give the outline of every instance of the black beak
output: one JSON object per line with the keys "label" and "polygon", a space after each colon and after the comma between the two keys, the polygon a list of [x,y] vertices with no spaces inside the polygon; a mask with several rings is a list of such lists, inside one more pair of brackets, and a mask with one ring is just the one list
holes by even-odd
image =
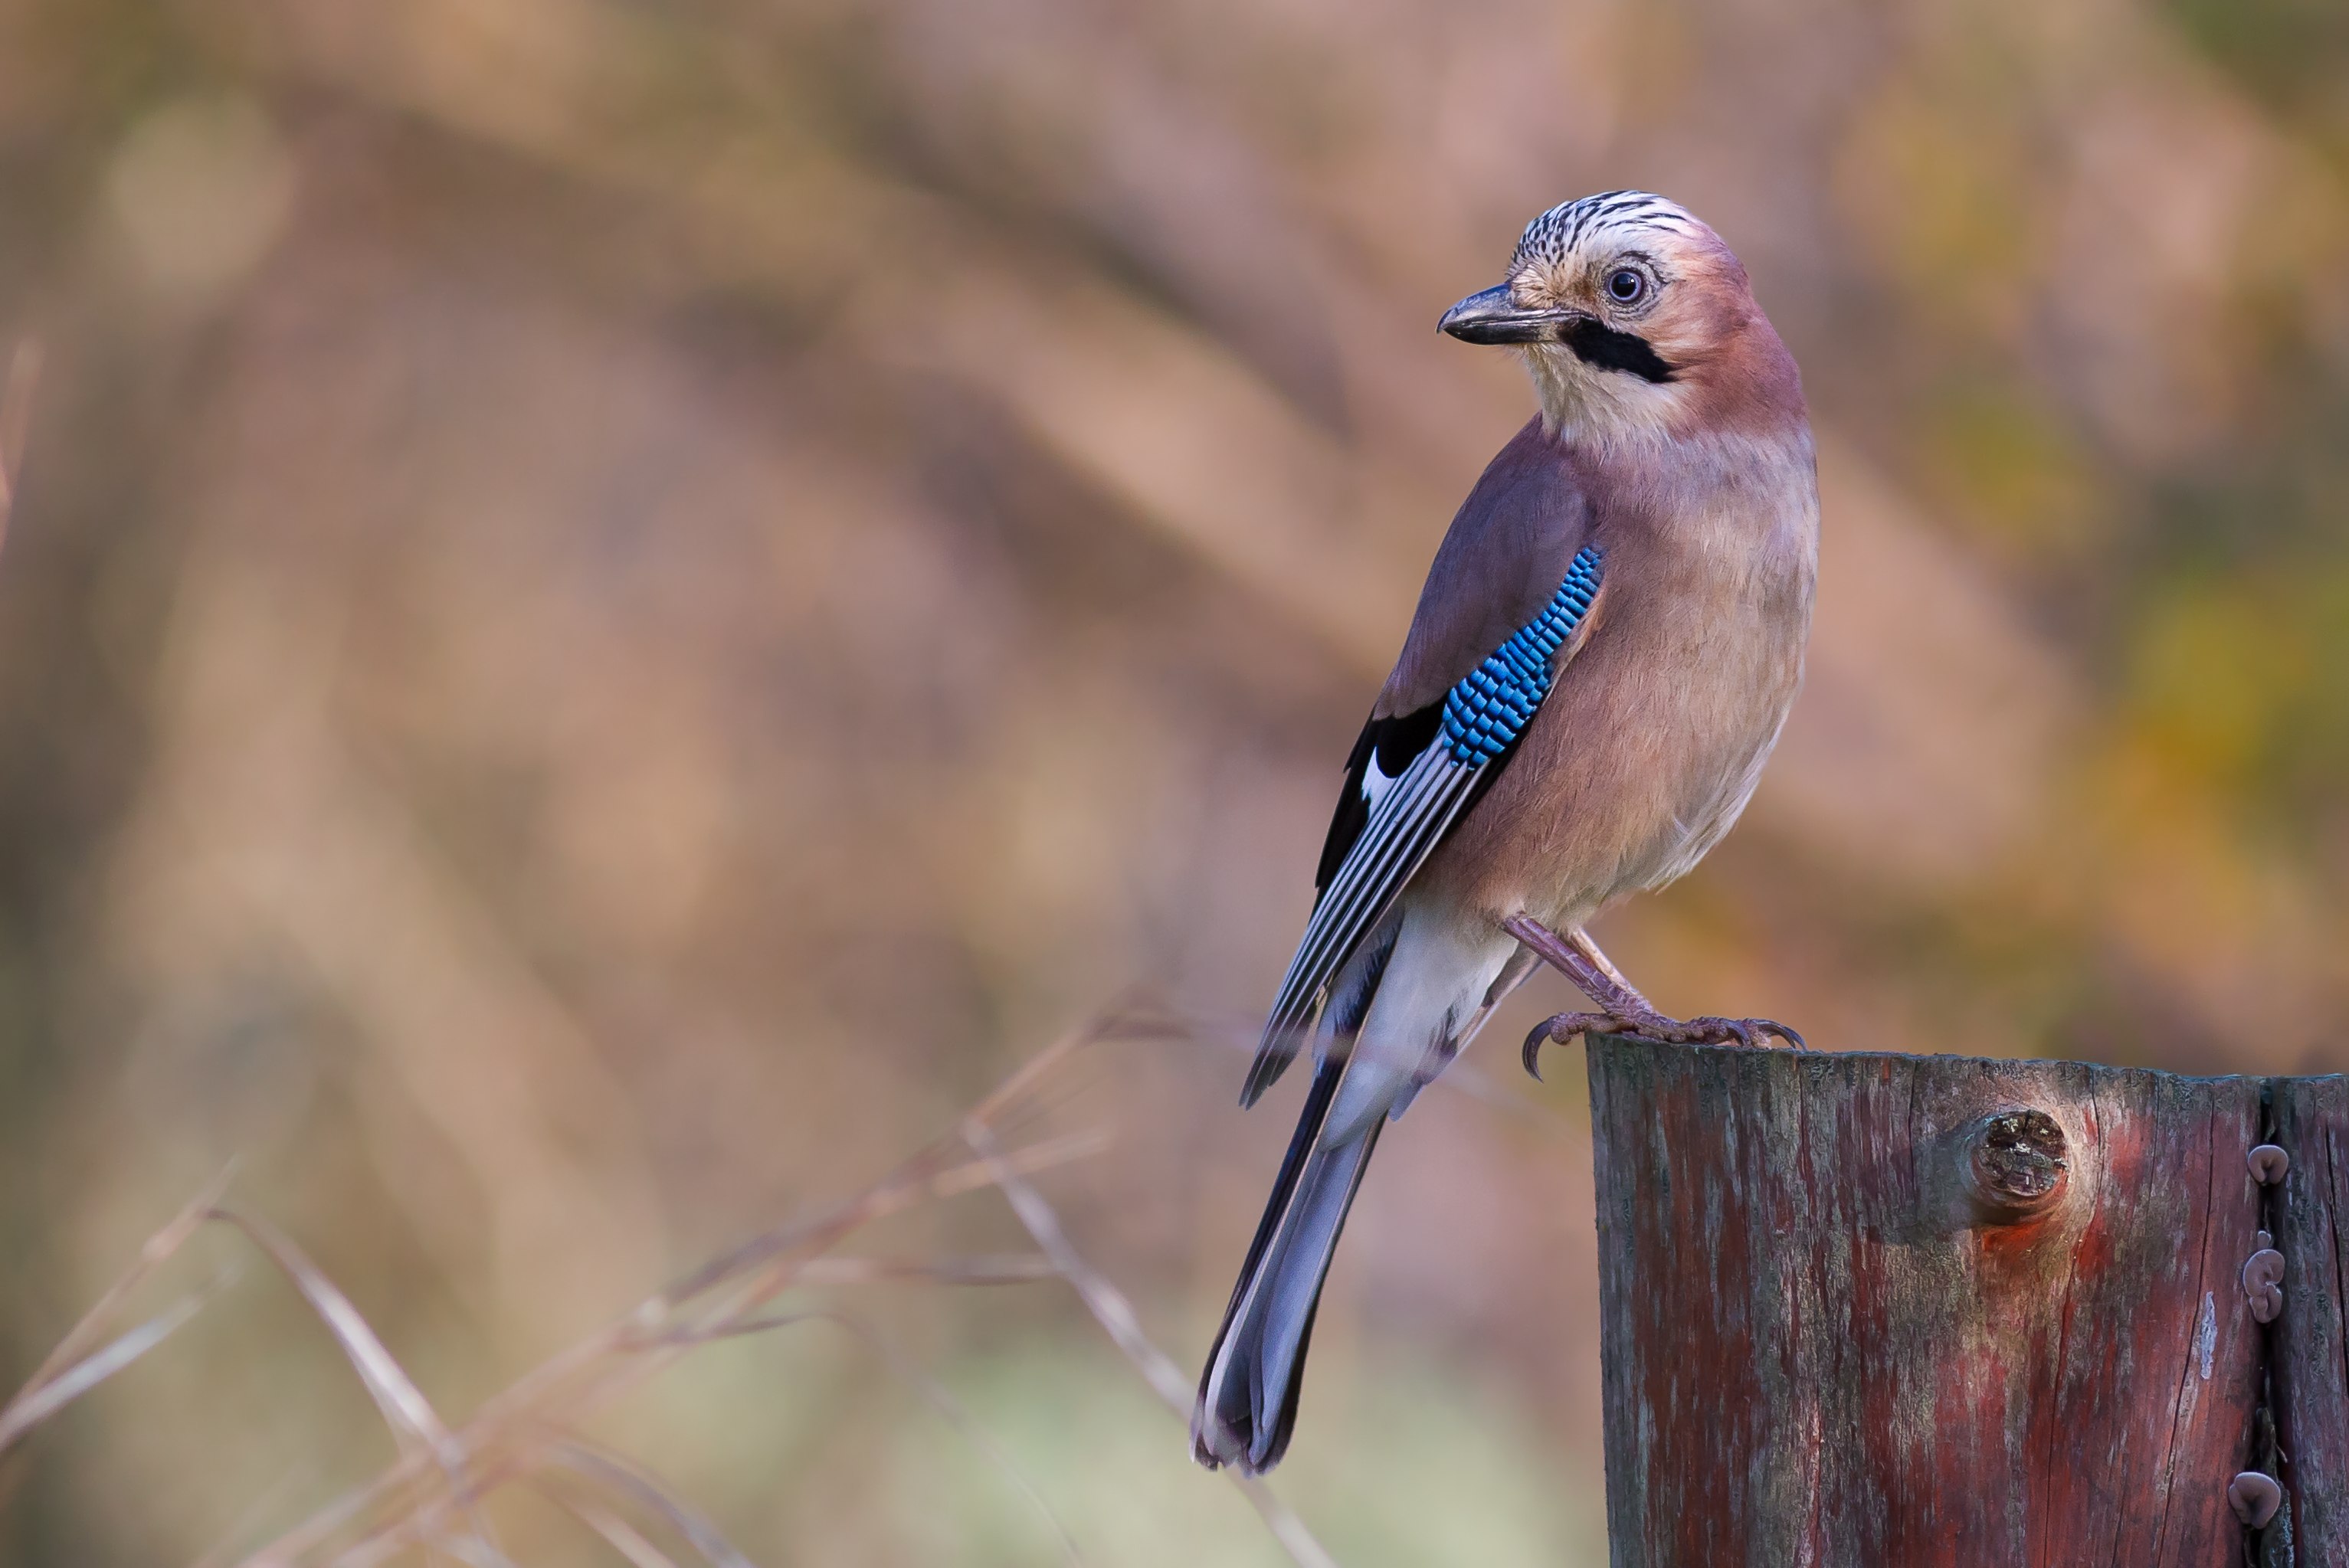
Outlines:
{"label": "black beak", "polygon": [[1506,345],[1559,341],[1576,324],[1593,320],[1588,313],[1570,308],[1527,310],[1514,305],[1508,286],[1503,284],[1470,295],[1448,309],[1439,321],[1439,330],[1464,342],[1481,345]]}

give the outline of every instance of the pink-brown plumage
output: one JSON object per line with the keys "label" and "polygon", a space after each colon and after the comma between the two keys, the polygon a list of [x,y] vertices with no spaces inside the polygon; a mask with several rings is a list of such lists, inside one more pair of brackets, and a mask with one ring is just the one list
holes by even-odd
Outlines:
{"label": "pink-brown plumage", "polygon": [[[1542,407],[1487,466],[1439,548],[1403,647],[1356,750],[1319,875],[1323,894],[1248,1083],[1252,1099],[1310,1037],[1317,1070],[1299,1126],[1202,1378],[1193,1443],[1201,1462],[1267,1470],[1287,1449],[1320,1282],[1381,1126],[1447,1064],[1533,962],[1510,923],[1534,921],[1548,952],[1591,954],[1575,972],[1605,1005],[1677,1029],[1619,979],[1579,927],[1611,900],[1684,875],[1734,822],[1749,799],[1799,686],[1818,554],[1815,464],[1798,375],[1728,246],[1680,207],[1640,192],[1613,192],[1552,209],[1526,230],[1505,284],[1455,304],[1444,326],[1467,341],[1514,344],[1525,356]],[[1547,658],[1546,686],[1509,686],[1537,706],[1498,750],[1470,745],[1445,702],[1467,679],[1527,680],[1486,662],[1567,594],[1573,562],[1600,562],[1599,588]]]}
{"label": "pink-brown plumage", "polygon": [[[1619,894],[1658,887],[1686,872],[1733,823],[1747,800],[1800,685],[1816,561],[1815,484],[1807,428],[1798,425],[1770,440],[1738,435],[1587,447],[1540,431],[1537,421],[1525,434],[1587,502],[1586,532],[1607,550],[1606,583],[1568,666],[1527,728],[1516,759],[1414,879],[1414,895],[1453,899],[1497,924],[1521,912],[1554,928],[1581,924]],[[1547,551],[1529,551],[1528,570],[1538,573]]]}

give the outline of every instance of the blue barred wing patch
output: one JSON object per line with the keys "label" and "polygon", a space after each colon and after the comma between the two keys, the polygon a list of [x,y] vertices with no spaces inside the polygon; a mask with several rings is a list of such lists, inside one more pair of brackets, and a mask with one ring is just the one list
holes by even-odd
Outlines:
{"label": "blue barred wing patch", "polygon": [[1556,594],[1538,616],[1514,634],[1469,676],[1455,685],[1445,696],[1442,729],[1454,763],[1475,767],[1492,761],[1520,736],[1549,690],[1555,657],[1586,616],[1599,585],[1604,552],[1594,544],[1578,551]]}
{"label": "blue barred wing patch", "polygon": [[1276,1001],[1242,1102],[1252,1102],[1293,1057],[1340,970],[1501,765],[1552,686],[1555,660],[1585,619],[1599,588],[1604,553],[1594,544],[1577,552],[1557,591],[1538,614],[1445,695],[1439,726],[1423,749],[1371,799],[1360,830],[1326,882]]}

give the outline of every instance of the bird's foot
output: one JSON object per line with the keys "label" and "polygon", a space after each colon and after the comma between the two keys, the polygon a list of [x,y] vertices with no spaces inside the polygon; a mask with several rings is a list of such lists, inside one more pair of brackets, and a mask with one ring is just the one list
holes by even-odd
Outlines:
{"label": "bird's foot", "polygon": [[1571,1012],[1555,1016],[1536,1027],[1525,1041],[1522,1058],[1526,1070],[1538,1079],[1537,1057],[1543,1046],[1590,1034],[1616,1035],[1663,1044],[1702,1045],[1733,1043],[1749,1047],[1760,1047],[1767,1037],[1776,1036],[1798,1052],[1808,1049],[1803,1037],[1796,1030],[1771,1019],[1706,1016],[1680,1021],[1654,1012]]}

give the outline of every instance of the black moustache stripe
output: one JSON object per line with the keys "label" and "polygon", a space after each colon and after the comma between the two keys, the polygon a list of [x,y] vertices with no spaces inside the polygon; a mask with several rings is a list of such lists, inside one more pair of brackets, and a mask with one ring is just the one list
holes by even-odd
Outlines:
{"label": "black moustache stripe", "polygon": [[1634,334],[1614,330],[1593,319],[1577,319],[1562,335],[1563,340],[1583,362],[1601,368],[1625,371],[1659,385],[1674,379],[1674,367],[1661,357],[1645,339]]}

